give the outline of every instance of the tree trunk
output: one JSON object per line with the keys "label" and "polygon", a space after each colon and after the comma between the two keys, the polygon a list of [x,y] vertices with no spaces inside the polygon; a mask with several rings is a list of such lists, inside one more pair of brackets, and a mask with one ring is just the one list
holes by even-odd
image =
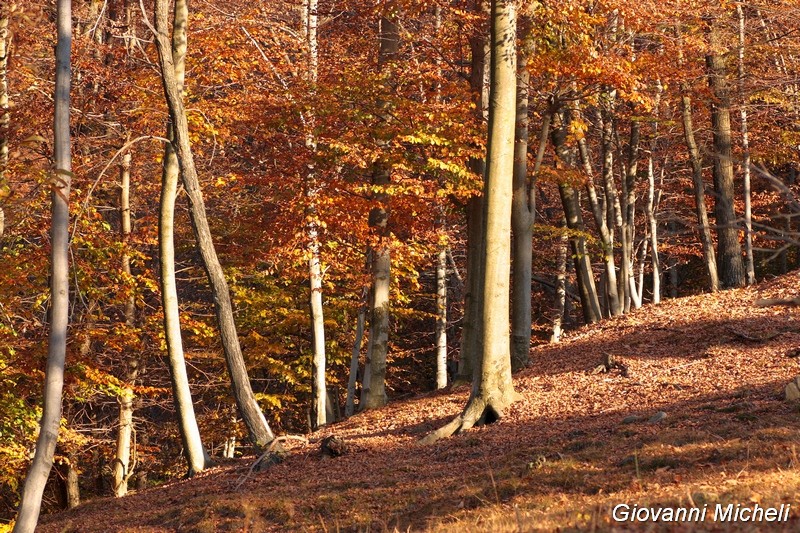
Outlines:
{"label": "tree trunk", "polygon": [[[715,213],[717,232],[718,251],[717,258],[720,281],[723,287],[730,288],[745,286],[745,276],[734,206],[734,187],[730,113],[730,101],[725,62],[722,56],[717,51],[706,56],[709,83],[712,93],[711,116],[714,151],[714,163]],[[718,50],[721,44],[721,36],[713,26],[710,33],[710,44],[713,50]]]}
{"label": "tree trunk", "polygon": [[479,359],[479,368],[473,381],[472,392],[463,412],[450,423],[425,437],[422,442],[427,444],[458,431],[468,429],[476,424],[489,423],[501,418],[505,410],[517,397],[512,385],[509,328],[510,225],[513,188],[514,136],[516,109],[516,23],[515,0],[491,0],[491,70],[487,170],[484,191],[485,206],[484,249],[481,258],[483,273],[480,282],[480,296],[484,304],[481,312],[482,334],[482,348]]}
{"label": "tree trunk", "polygon": [[10,47],[8,26],[9,16],[9,6],[5,1],[0,10],[0,242],[3,238],[5,226],[5,213],[2,205],[8,193],[8,187],[6,175],[9,153],[8,142],[10,119],[7,76],[8,70],[8,52]]}
{"label": "tree trunk", "polygon": [[[480,319],[482,303],[478,294],[481,271],[480,259],[483,248],[483,196],[469,198],[466,209],[467,229],[467,274],[466,289],[464,293],[464,313],[458,369],[454,384],[457,385],[472,382],[480,351],[481,328]],[[491,53],[488,37],[480,30],[470,38],[471,60],[470,86],[480,121],[488,119],[488,107],[489,69],[485,67],[490,60]],[[485,160],[476,158],[470,161],[470,169],[483,180],[485,176]],[[474,7],[478,14],[489,16],[489,4],[487,0],[477,0]]]}
{"label": "tree trunk", "polygon": [[483,196],[477,196],[469,199],[467,207],[467,272],[466,289],[464,297],[464,318],[462,330],[461,348],[457,376],[454,384],[470,383],[473,379],[480,351],[481,333],[481,324],[479,319],[483,303],[479,294],[479,282],[482,275],[480,258],[483,250],[482,230],[484,217],[483,202]]}
{"label": "tree trunk", "polygon": [[[602,314],[593,275],[591,264],[591,258],[586,245],[585,235],[586,231],[581,213],[579,193],[566,182],[561,182],[558,186],[567,225],[574,263],[582,309],[586,323],[594,323],[602,320]],[[559,123],[551,132],[551,138],[560,164],[570,168],[574,167],[574,156],[570,151],[565,142],[567,134],[566,125],[567,121],[562,117],[563,113],[554,115],[560,118]],[[616,284],[607,283],[607,287],[615,287]]]}
{"label": "tree trunk", "polygon": [[[534,213],[531,197],[533,189],[529,183],[527,160],[528,156],[529,132],[528,88],[530,79],[530,73],[527,68],[527,54],[525,50],[529,44],[523,35],[518,67],[517,81],[515,142],[514,147],[513,188],[511,221],[513,230],[512,310],[511,315],[511,360],[513,369],[519,369],[527,365],[529,359],[531,332],[531,304],[532,248]],[[522,28],[528,27],[523,23]]]}
{"label": "tree trunk", "polygon": [[697,215],[701,242],[703,249],[703,255],[709,277],[710,291],[715,292],[719,289],[719,281],[717,271],[716,259],[712,241],[705,200],[705,190],[702,173],[702,164],[698,147],[695,138],[694,133],[690,98],[684,86],[682,100],[682,118],[683,128],[691,165]]}
{"label": "tree trunk", "polygon": [[67,463],[65,484],[66,488],[67,504],[67,509],[72,509],[78,507],[80,504],[80,499],[79,472],[77,466],[77,457],[71,454],[68,459]]}
{"label": "tree trunk", "polygon": [[447,275],[447,249],[445,245],[440,245],[441,247],[437,255],[436,272],[437,291],[436,302],[436,320],[435,333],[436,355],[436,389],[444,389],[447,385]]}
{"label": "tree trunk", "polygon": [[553,329],[550,341],[555,344],[559,342],[563,333],[563,319],[565,311],[566,301],[567,259],[567,252],[569,241],[566,230],[566,222],[563,218],[561,225],[564,231],[559,240],[558,248],[556,286],[554,301]]}
{"label": "tree trunk", "polygon": [[[630,304],[635,309],[641,308],[642,300],[636,287],[634,263],[635,251],[634,247],[635,241],[636,176],[637,178],[640,137],[640,122],[632,117],[630,127],[630,135],[628,157],[625,176],[623,183],[623,200],[622,204],[623,224],[622,228],[623,242],[623,259],[627,264],[628,278],[626,282],[630,296]],[[627,299],[626,301],[626,311],[629,310]]]}
{"label": "tree trunk", "polygon": [[155,35],[162,75],[162,82],[173,127],[174,138],[173,145],[180,165],[182,182],[189,200],[189,212],[197,243],[214,298],[215,307],[223,349],[235,399],[241,416],[248,430],[251,441],[257,447],[264,447],[275,439],[255,398],[248,377],[236,330],[228,285],[214,247],[190,143],[187,117],[177,81],[169,39],[168,0],[155,0]]}
{"label": "tree trunk", "polygon": [[[119,424],[117,436],[116,454],[113,471],[113,486],[115,496],[121,497],[127,494],[129,480],[133,472],[131,460],[133,425],[133,407],[134,393],[132,388],[138,373],[138,358],[135,354],[127,353],[125,363],[126,367],[121,394],[117,398],[119,405]],[[120,197],[121,237],[122,245],[127,248],[131,231],[130,188],[130,176],[131,154],[127,153],[123,156],[120,172],[121,183]],[[135,314],[135,298],[132,285],[131,292],[126,301],[124,312],[126,328],[134,327]],[[127,279],[131,280],[130,255],[124,247],[122,256],[122,270]]]}
{"label": "tree trunk", "polygon": [[[359,308],[355,333],[355,338],[352,352],[351,359],[345,408],[345,417],[349,417],[353,415],[355,411],[355,390],[359,367],[359,358],[363,337],[366,314],[367,301],[362,301]],[[365,290],[365,296],[364,300],[367,300]]]}
{"label": "tree trunk", "polygon": [[[307,251],[309,260],[309,274],[310,294],[309,299],[312,342],[312,429],[317,429],[327,424],[327,397],[325,335],[322,290],[322,276],[319,241],[319,226],[316,204],[319,191],[313,161],[305,178]],[[318,0],[304,0],[303,13],[303,30],[307,52],[306,71],[306,80],[311,88],[313,99],[315,95],[318,75]],[[312,111],[304,112],[305,144],[310,153],[315,154],[317,150],[317,141],[314,133],[315,117]]]}
{"label": "tree trunk", "polygon": [[[610,308],[613,301],[618,305],[619,299],[617,284],[616,264],[613,251],[614,246],[613,237],[613,225],[610,229],[606,219],[605,196],[598,198],[594,183],[593,172],[588,144],[583,136],[578,141],[578,146],[581,163],[586,174],[586,189],[594,220],[599,232],[605,266],[606,279],[602,285],[606,290]],[[567,116],[571,119],[571,113]]]}
{"label": "tree trunk", "polygon": [[657,305],[661,300],[661,266],[658,249],[659,249],[658,236],[658,226],[655,212],[658,201],[655,185],[654,153],[657,147],[657,140],[660,110],[661,95],[663,91],[663,87],[659,79],[657,82],[657,93],[655,107],[655,121],[653,127],[653,136],[650,143],[648,158],[648,167],[647,171],[648,181],[648,194],[646,208],[646,215],[649,227],[649,233],[651,241],[651,262],[653,271],[652,276],[652,292],[653,290],[652,302]]}
{"label": "tree trunk", "polygon": [[[364,400],[363,409],[381,407],[387,403],[385,383],[388,346],[390,307],[390,276],[391,272],[390,235],[388,224],[389,213],[387,204],[389,197],[382,189],[391,182],[391,168],[384,162],[378,162],[375,166],[372,177],[372,183],[382,191],[375,195],[375,199],[379,204],[370,211],[369,224],[373,231],[375,243],[372,253],[372,307],[370,311],[371,350],[367,354],[370,374],[367,388],[362,396]],[[388,62],[396,58],[400,47],[399,27],[396,21],[389,17],[385,16],[380,19],[378,67],[380,69]],[[380,107],[386,106],[386,102],[381,102]]]}
{"label": "tree trunk", "polygon": [[[162,180],[159,213],[159,257],[161,297],[164,319],[164,330],[175,409],[189,477],[208,467],[209,457],[203,445],[194,409],[183,350],[175,267],[174,228],[175,205],[177,196],[180,172],[179,164],[172,142],[165,144],[162,168]],[[171,49],[175,82],[182,92],[185,74],[186,30],[188,12],[186,0],[177,0],[174,9],[174,26]],[[167,138],[173,140],[173,124],[167,126]]]}
{"label": "tree trunk", "polygon": [[744,61],[745,49],[745,17],[741,2],[736,4],[736,8],[738,23],[738,37],[739,41],[738,54],[738,87],[740,103],[740,115],[743,159],[742,163],[744,207],[746,274],[746,284],[752,286],[755,282],[755,276],[753,250],[752,231],[751,180],[750,167],[751,159],[749,141],[748,118],[744,85],[745,79]]}
{"label": "tree trunk", "polygon": [[[603,157],[602,174],[605,199],[607,224],[609,229],[609,234],[611,249],[609,253],[613,254],[613,244],[615,231],[619,230],[622,234],[622,217],[621,208],[614,180],[613,166],[614,162],[613,139],[614,126],[612,116],[617,91],[605,91],[601,96],[607,108],[597,112],[602,124],[602,135],[601,144]],[[624,255],[628,252],[625,237],[621,235],[622,247],[622,257],[620,279],[616,279],[616,274],[607,270],[608,277],[606,284],[610,315],[615,316],[623,313],[626,299],[629,295],[627,289],[627,283],[629,276],[629,264]]]}
{"label": "tree trunk", "polygon": [[72,18],[70,0],[57,0],[57,36],[54,105],[54,169],[50,180],[52,209],[51,244],[50,296],[51,300],[49,341],[43,395],[43,409],[34,457],[26,478],[14,529],[14,533],[32,533],[36,527],[41,507],[42,495],[52,467],[61,419],[65,362],[69,316],[69,199],[72,173],[71,166],[70,113]]}

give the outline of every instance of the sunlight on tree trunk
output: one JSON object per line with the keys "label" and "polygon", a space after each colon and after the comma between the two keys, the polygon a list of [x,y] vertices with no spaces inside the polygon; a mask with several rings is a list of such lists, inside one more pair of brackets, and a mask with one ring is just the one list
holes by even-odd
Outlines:
{"label": "sunlight on tree trunk", "polygon": [[[160,281],[165,341],[167,349],[174,404],[178,420],[178,426],[190,477],[208,467],[209,458],[203,445],[195,414],[185,361],[180,323],[180,316],[175,267],[174,230],[175,206],[178,190],[180,170],[172,142],[165,144],[162,167],[162,177],[159,216],[159,255]],[[177,0],[174,9],[174,25],[171,50],[175,80],[179,91],[183,90],[185,74],[185,59],[187,44],[186,30],[188,11],[186,0]],[[167,128],[167,138],[173,140],[173,126],[171,121]]]}
{"label": "sunlight on tree trunk", "polygon": [[265,447],[274,440],[274,435],[269,427],[252,390],[237,335],[229,289],[214,246],[189,140],[188,120],[176,79],[169,37],[168,0],[156,0],[154,32],[161,69],[163,86],[175,137],[173,144],[180,166],[182,182],[189,200],[189,212],[198,247],[214,298],[215,307],[222,345],[235,399],[241,416],[248,430],[252,443],[257,447]]}
{"label": "sunlight on tree trunk", "polygon": [[43,409],[34,457],[26,478],[13,533],[32,533],[36,526],[40,512],[43,494],[52,466],[61,420],[67,335],[69,319],[69,200],[72,174],[71,169],[70,106],[72,25],[71,0],[57,0],[57,34],[54,109],[54,167],[50,179],[52,210],[51,235],[50,308],[50,330],[43,396]]}
{"label": "sunlight on tree trunk", "polygon": [[506,408],[516,400],[511,373],[509,326],[510,226],[513,188],[514,138],[516,111],[516,23],[515,0],[493,0],[491,4],[491,71],[486,183],[484,189],[485,216],[484,235],[485,247],[481,257],[483,267],[479,294],[484,303],[481,314],[482,332],[481,351],[470,398],[461,415],[445,426],[427,435],[421,442],[425,445],[480,423],[490,423],[502,417]]}

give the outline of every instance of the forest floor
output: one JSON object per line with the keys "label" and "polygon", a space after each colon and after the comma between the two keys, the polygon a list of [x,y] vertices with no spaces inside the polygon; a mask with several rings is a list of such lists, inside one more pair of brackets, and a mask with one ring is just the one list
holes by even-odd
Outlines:
{"label": "forest floor", "polygon": [[[750,288],[672,300],[571,332],[562,343],[533,348],[530,367],[515,375],[515,387],[522,397],[501,420],[422,448],[416,441],[460,412],[468,396],[468,387],[420,396],[352,417],[309,436],[308,444],[288,440],[286,461],[248,475],[253,456],[235,460],[190,479],[134,493],[122,499],[95,499],[74,510],[42,517],[42,532],[411,531],[655,530],[662,531],[800,530],[800,412],[797,404],[784,401],[784,386],[800,372],[800,309],[785,306],[755,307],[757,298],[793,298],[798,295],[798,272]],[[613,522],[611,511],[619,503],[669,507],[710,506],[705,524]],[[788,523],[714,523],[715,503],[770,506],[791,504]],[[338,458],[321,457],[320,440],[330,434],[345,439],[349,452]],[[628,369],[594,374],[605,353],[612,354]]]}

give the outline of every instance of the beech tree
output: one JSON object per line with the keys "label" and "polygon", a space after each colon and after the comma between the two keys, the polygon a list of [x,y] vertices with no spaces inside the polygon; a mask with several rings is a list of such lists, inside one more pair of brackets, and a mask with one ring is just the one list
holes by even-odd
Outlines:
{"label": "beech tree", "polygon": [[155,27],[151,28],[155,38],[162,75],[162,82],[175,138],[172,142],[180,167],[181,180],[189,200],[190,217],[205,271],[211,286],[224,354],[237,406],[254,445],[262,448],[274,440],[274,436],[252,391],[237,334],[233,314],[233,308],[227,282],[214,246],[190,143],[187,117],[177,79],[169,35],[168,0],[155,0]]}
{"label": "beech tree", "polygon": [[43,407],[39,434],[33,459],[27,475],[14,528],[14,533],[32,533],[38,521],[43,493],[51,470],[61,422],[62,402],[69,316],[69,201],[72,172],[70,122],[71,56],[72,34],[72,12],[70,0],[57,0],[57,34],[54,109],[54,168],[50,179],[51,195],[51,211],[50,328],[43,398]]}
{"label": "beech tree", "polygon": [[[172,141],[175,139],[174,122],[170,119],[167,129],[167,142],[164,147],[159,214],[159,282],[161,290],[165,341],[167,349],[173,397],[184,454],[187,462],[189,476],[205,469],[210,460],[203,445],[195,413],[186,367],[180,323],[180,316],[175,267],[175,247],[174,243],[175,223],[175,208],[180,176],[180,167]],[[175,84],[179,94],[183,91],[185,75],[185,60],[187,45],[188,6],[186,0],[176,0],[174,6],[173,26],[171,42],[171,52]]]}
{"label": "beech tree", "polygon": [[6,172],[8,164],[8,140],[10,120],[9,107],[7,73],[8,63],[9,35],[8,26],[10,6],[9,2],[4,2],[3,6],[0,6],[0,239],[2,239],[5,229],[5,213],[3,206],[5,198],[8,194],[8,186],[6,182]]}
{"label": "beech tree", "polygon": [[720,50],[722,46],[722,36],[712,21],[709,33],[709,45],[712,51],[706,55],[709,84],[713,97],[711,104],[711,115],[713,142],[713,166],[714,188],[716,197],[715,208],[718,247],[717,260],[721,285],[725,288],[732,288],[745,286],[745,275],[741,247],[738,237],[738,228],[734,206],[734,185],[730,110],[731,102],[729,85],[727,80],[726,63]]}
{"label": "beech tree", "polygon": [[484,193],[485,223],[483,233],[485,243],[481,256],[482,271],[479,296],[483,303],[480,315],[482,325],[479,359],[474,376],[471,395],[462,413],[447,425],[427,435],[421,443],[428,444],[459,431],[468,429],[477,424],[490,423],[502,417],[506,408],[516,400],[511,374],[511,362],[509,328],[510,225],[513,187],[514,148],[516,113],[516,77],[517,73],[516,46],[516,0],[492,0],[490,45],[491,49],[489,113],[489,125]]}

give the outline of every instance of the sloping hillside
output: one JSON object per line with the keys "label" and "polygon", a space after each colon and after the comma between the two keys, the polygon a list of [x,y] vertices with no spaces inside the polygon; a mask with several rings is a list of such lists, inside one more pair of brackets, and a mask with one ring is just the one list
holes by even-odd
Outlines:
{"label": "sloping hillside", "polygon": [[[120,499],[93,500],[76,510],[42,518],[42,532],[175,531],[351,531],[374,530],[497,531],[630,528],[646,526],[611,522],[611,508],[620,503],[676,507],[720,503],[775,505],[790,503],[789,521],[775,527],[795,531],[800,521],[800,479],[796,446],[800,443],[800,410],[783,399],[784,385],[800,371],[795,351],[800,345],[800,310],[793,307],[754,307],[757,298],[790,298],[799,294],[797,272],[752,288],[669,301],[572,333],[562,344],[541,346],[532,351],[532,366],[516,376],[516,386],[522,397],[500,422],[473,430],[425,448],[415,441],[460,411],[468,394],[467,388],[396,402],[384,409],[365,413],[309,436],[311,443],[286,442],[291,451],[286,461],[245,477],[254,458],[242,458],[192,479],[152,489]],[[328,434],[345,438],[349,453],[337,458],[322,458],[318,442]],[[592,372],[611,353],[619,364],[608,372]],[[712,523],[710,514],[705,528],[735,530],[746,525]],[[694,530],[695,525],[661,525],[657,528]]]}

